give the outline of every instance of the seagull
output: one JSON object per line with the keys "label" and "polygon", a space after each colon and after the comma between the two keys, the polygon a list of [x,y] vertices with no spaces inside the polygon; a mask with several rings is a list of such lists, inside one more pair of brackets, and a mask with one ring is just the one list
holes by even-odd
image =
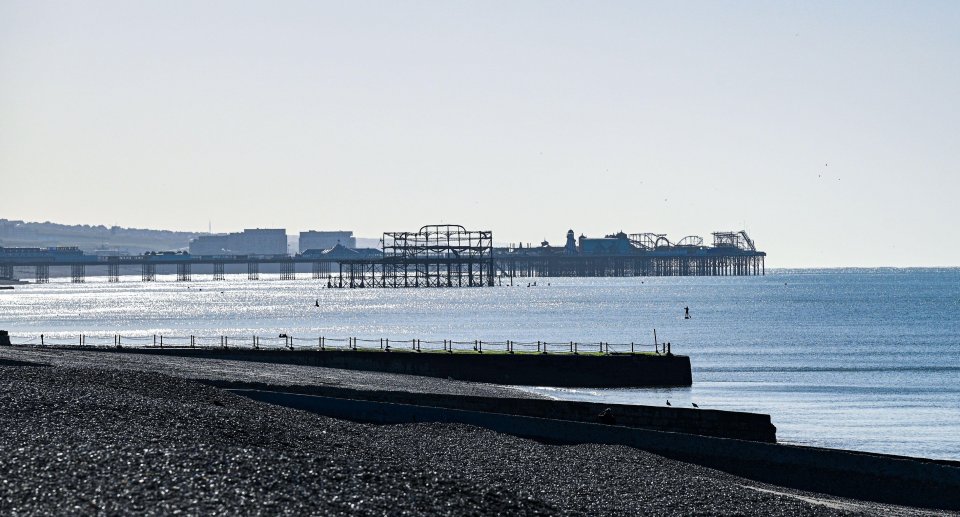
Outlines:
{"label": "seagull", "polygon": [[672,406],[669,400],[667,398],[666,403],[667,406]]}
{"label": "seagull", "polygon": [[692,406],[695,408],[699,408],[699,407],[696,403],[692,403]]}

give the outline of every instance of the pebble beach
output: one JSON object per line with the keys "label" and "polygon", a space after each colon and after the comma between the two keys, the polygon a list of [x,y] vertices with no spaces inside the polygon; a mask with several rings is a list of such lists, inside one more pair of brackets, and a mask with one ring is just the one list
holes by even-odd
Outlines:
{"label": "pebble beach", "polygon": [[[249,400],[198,381],[204,365],[184,365],[165,359],[109,354],[95,368],[68,363],[91,363],[88,357],[61,352],[4,349],[0,354],[0,511],[7,515],[65,514],[100,515],[124,513],[167,514],[182,512],[192,514],[531,515],[818,515],[863,514],[929,515],[933,512],[836,498],[775,487],[623,446],[547,444],[459,424],[372,425],[339,420]],[[397,389],[437,382],[462,392],[513,392],[511,388],[392,375],[266,365],[221,365],[209,365],[209,375],[222,378],[256,374],[280,383],[320,383]]]}

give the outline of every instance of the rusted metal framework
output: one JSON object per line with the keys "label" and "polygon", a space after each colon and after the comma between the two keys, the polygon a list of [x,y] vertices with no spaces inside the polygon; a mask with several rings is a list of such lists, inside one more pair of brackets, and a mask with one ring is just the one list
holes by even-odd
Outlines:
{"label": "rusted metal framework", "polygon": [[383,234],[383,257],[375,259],[347,259],[339,261],[339,273],[329,281],[332,287],[468,287],[493,286],[495,278],[492,231],[470,231],[459,225],[427,225],[414,232],[388,232]]}

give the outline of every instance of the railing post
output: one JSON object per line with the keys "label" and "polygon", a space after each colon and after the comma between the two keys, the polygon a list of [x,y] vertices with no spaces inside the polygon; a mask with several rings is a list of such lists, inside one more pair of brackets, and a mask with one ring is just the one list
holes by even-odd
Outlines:
{"label": "railing post", "polygon": [[631,354],[634,354],[634,344],[635,343],[631,342]]}

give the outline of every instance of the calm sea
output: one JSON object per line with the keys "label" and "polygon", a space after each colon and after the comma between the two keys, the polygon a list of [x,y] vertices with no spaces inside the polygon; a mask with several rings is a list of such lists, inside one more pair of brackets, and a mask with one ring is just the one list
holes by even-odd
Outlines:
{"label": "calm sea", "polygon": [[[89,278],[86,284],[70,284],[67,279],[0,292],[0,328],[10,330],[16,341],[33,341],[41,331],[48,342],[76,342],[76,335],[186,335],[274,336],[281,332],[300,337],[423,339],[612,342],[652,344],[654,328],[660,341],[671,341],[674,352],[691,356],[695,386],[681,389],[531,389],[557,398],[625,403],[685,406],[770,413],[782,442],[960,460],[960,269],[774,270],[763,277],[719,278],[537,279],[538,285],[473,289],[337,290],[318,280],[247,280],[239,275],[223,281],[175,282],[173,276],[160,276],[155,283],[141,283],[138,277],[124,277],[119,285],[106,283],[103,278]],[[689,307],[693,318],[683,320],[683,307]]]}

